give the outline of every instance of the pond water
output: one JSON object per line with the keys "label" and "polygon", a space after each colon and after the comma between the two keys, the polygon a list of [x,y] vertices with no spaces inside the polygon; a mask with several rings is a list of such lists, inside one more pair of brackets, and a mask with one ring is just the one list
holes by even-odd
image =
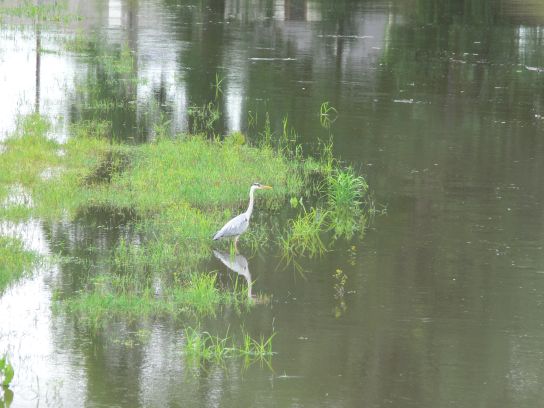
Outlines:
{"label": "pond water", "polygon": [[[280,260],[272,253],[244,253],[230,263],[211,258],[209,268],[218,270],[227,285],[238,272],[252,281],[251,291],[266,294],[271,301],[242,314],[226,313],[203,324],[219,333],[242,324],[253,334],[276,332],[271,366],[228,361],[227,367],[191,367],[181,354],[183,325],[167,321],[148,323],[144,330],[134,322],[113,323],[97,333],[84,329],[71,317],[51,312],[53,291],[59,287],[77,289],[84,266],[47,265],[0,297],[0,351],[8,350],[16,370],[13,407],[320,407],[536,407],[544,397],[544,130],[544,6],[538,1],[492,0],[385,1],[253,0],[158,1],[100,0],[69,2],[69,10],[84,17],[68,29],[1,24],[0,41],[0,140],[15,128],[17,115],[38,110],[54,119],[53,137],[64,141],[71,124],[90,119],[110,120],[115,138],[141,143],[154,138],[162,125],[175,132],[190,129],[187,108],[214,100],[216,75],[223,80],[219,97],[221,133],[248,129],[256,117],[261,127],[268,112],[272,129],[280,130],[285,114],[308,152],[329,133],[319,125],[319,108],[326,100],[339,111],[332,128],[335,155],[366,176],[377,203],[387,208],[386,215],[376,216],[363,238],[337,242],[321,259],[301,260],[303,271],[278,267]],[[45,254],[61,251],[84,259],[90,246],[105,254],[117,239],[118,229],[96,226],[123,223],[100,214],[51,225],[35,219],[23,224],[0,223],[1,234],[22,234],[28,247]],[[112,51],[122,56],[126,49],[140,81],[108,81],[123,69],[93,57]],[[66,37],[95,39],[84,53],[61,51]],[[339,286],[338,270],[347,277],[343,288]],[[110,101],[106,109],[97,102]]]}

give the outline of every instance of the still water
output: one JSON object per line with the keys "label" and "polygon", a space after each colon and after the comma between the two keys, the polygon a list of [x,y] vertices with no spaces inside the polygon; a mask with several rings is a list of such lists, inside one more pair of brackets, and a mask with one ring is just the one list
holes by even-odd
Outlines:
{"label": "still water", "polygon": [[[78,268],[52,264],[39,268],[34,277],[17,284],[0,298],[0,351],[9,350],[16,370],[13,407],[537,407],[544,398],[544,131],[544,6],[538,1],[492,0],[387,1],[249,0],[161,1],[98,0],[69,2],[70,10],[84,18],[67,29],[20,27],[3,23],[0,33],[0,140],[15,127],[17,115],[38,110],[54,119],[53,138],[66,139],[70,124],[89,119],[110,120],[115,137],[137,143],[153,139],[161,122],[176,132],[189,129],[187,108],[213,99],[217,72],[222,78],[220,131],[247,130],[254,114],[263,123],[267,111],[273,129],[279,129],[286,114],[308,152],[325,133],[319,122],[319,106],[326,100],[339,111],[332,128],[336,156],[366,176],[377,202],[387,207],[387,214],[375,218],[364,238],[335,244],[330,252],[318,260],[301,260],[304,272],[278,268],[279,259],[272,253],[245,254],[226,262],[219,253],[209,262],[226,283],[239,273],[252,291],[265,294],[272,300],[243,315],[226,313],[204,324],[219,333],[243,323],[254,336],[275,329],[273,367],[228,362],[227,367],[192,367],[183,359],[182,325],[169,321],[141,324],[121,321],[93,334],[71,318],[51,311],[53,290],[59,287],[78,287]],[[0,223],[2,234],[23,234],[28,247],[46,255],[61,249],[73,256],[84,257],[90,245],[106,253],[117,238],[114,231],[96,227],[101,217],[85,218],[51,225],[34,219],[24,224]],[[101,49],[130,50],[139,81],[110,85],[107,69],[92,58]],[[98,46],[84,55],[62,51],[62,41],[75,35],[101,39]],[[116,102],[104,111],[93,100],[97,94]],[[348,277],[342,291],[338,288],[337,269]]]}

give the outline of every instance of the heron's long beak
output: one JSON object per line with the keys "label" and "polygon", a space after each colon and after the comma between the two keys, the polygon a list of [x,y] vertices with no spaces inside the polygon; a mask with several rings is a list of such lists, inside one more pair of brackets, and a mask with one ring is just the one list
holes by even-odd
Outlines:
{"label": "heron's long beak", "polygon": [[264,189],[272,189],[272,187],[267,185],[261,185],[261,187],[259,188]]}

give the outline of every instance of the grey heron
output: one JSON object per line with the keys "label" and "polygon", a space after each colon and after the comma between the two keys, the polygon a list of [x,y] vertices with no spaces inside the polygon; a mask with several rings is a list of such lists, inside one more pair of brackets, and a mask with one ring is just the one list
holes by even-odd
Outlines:
{"label": "grey heron", "polygon": [[254,191],[258,189],[272,189],[272,187],[258,183],[253,183],[250,188],[249,196],[250,196],[248,208],[245,212],[233,218],[229,221],[214,235],[213,240],[217,240],[223,238],[234,237],[235,250],[237,251],[237,243],[239,236],[247,230],[249,226],[249,221],[253,210],[254,200]]}

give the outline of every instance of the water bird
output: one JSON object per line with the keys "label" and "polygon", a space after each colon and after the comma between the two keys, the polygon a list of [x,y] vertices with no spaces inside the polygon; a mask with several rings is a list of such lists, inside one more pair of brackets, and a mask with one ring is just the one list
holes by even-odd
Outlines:
{"label": "water bird", "polygon": [[216,240],[224,238],[234,237],[235,250],[238,251],[237,246],[238,237],[247,230],[249,226],[249,221],[253,210],[254,200],[254,191],[258,189],[272,189],[271,186],[261,184],[256,182],[252,184],[250,188],[248,209],[243,213],[236,216],[229,221],[214,235],[213,240]]}

